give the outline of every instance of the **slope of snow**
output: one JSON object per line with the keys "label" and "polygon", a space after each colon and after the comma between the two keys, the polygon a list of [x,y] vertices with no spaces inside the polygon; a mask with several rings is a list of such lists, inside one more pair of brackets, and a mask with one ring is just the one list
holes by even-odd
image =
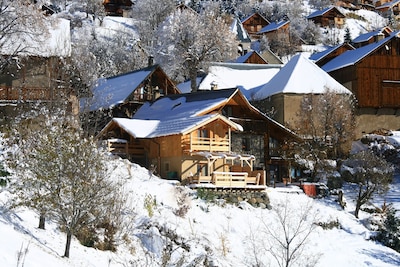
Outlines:
{"label": "slope of snow", "polygon": [[[176,266],[180,260],[187,266],[196,259],[202,259],[197,266],[202,266],[205,256],[215,266],[250,266],[255,264],[257,260],[266,266],[276,266],[274,258],[266,251],[269,238],[266,226],[278,233],[280,229],[275,210],[283,209],[285,203],[289,203],[290,218],[294,223],[303,207],[311,205],[305,220],[310,223],[315,216],[317,222],[329,222],[336,221],[340,222],[340,228],[325,230],[318,226],[311,234],[304,251],[296,266],[303,266],[312,259],[317,259],[317,266],[400,266],[400,254],[369,239],[372,233],[360,222],[368,216],[361,212],[360,216],[361,220],[357,220],[352,214],[354,206],[349,198],[346,210],[342,210],[332,197],[320,200],[312,199],[289,188],[268,188],[267,192],[271,202],[272,210],[251,207],[247,202],[240,203],[238,207],[223,202],[211,204],[197,198],[195,191],[179,186],[177,181],[160,179],[150,173],[147,169],[120,159],[110,161],[113,171],[111,178],[124,182],[124,190],[127,197],[128,205],[124,211],[124,229],[128,235],[124,237],[118,235],[117,241],[119,245],[116,253],[100,251],[82,246],[74,239],[72,243],[70,258],[62,258],[65,244],[65,234],[60,231],[54,222],[48,222],[45,230],[37,230],[38,216],[28,209],[7,210],[5,204],[10,197],[4,189],[0,194],[0,234],[2,238],[0,261],[2,267],[17,266],[17,253],[28,249],[22,258],[25,267],[42,266],[160,266],[167,244],[173,246],[170,252],[169,266]],[[151,195],[156,201],[153,216],[149,216],[148,210],[144,207],[145,199]],[[181,217],[174,214],[182,204],[181,198],[189,208],[186,214]],[[175,235],[174,242],[166,236]]]}

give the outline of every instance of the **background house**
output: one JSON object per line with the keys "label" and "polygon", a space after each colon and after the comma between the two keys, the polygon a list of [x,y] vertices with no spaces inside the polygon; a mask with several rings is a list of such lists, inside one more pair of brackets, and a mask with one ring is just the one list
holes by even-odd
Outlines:
{"label": "background house", "polygon": [[273,119],[289,128],[295,124],[298,115],[300,111],[300,104],[304,96],[308,94],[323,94],[327,88],[339,94],[351,94],[351,91],[346,88],[335,80],[314,63],[301,54],[297,54],[287,63],[282,68],[271,80],[259,89],[253,96],[251,103],[265,113],[270,114]]}
{"label": "background house", "polygon": [[390,36],[390,34],[394,31],[389,27],[383,27],[383,28],[360,35],[353,39],[351,43],[356,48],[357,48],[373,43]]}
{"label": "background house", "polygon": [[350,44],[346,42],[341,44],[340,44],[327,49],[323,51],[312,54],[309,58],[311,60],[317,65],[320,67],[324,65],[331,60],[341,54],[349,50],[354,50],[355,48]]}
{"label": "background house", "polygon": [[10,62],[0,73],[0,98],[1,106],[0,111],[2,119],[15,116],[15,106],[29,108],[30,103],[45,102],[52,102],[69,99],[69,109],[73,112],[77,114],[79,109],[76,94],[70,87],[68,75],[64,68],[69,62],[71,50],[70,21],[65,19],[53,19],[45,21],[43,27],[46,27],[40,37],[34,37],[28,34],[8,36],[11,38],[5,40],[1,47],[0,53],[3,58],[7,58]]}
{"label": "background house", "polygon": [[103,5],[107,15],[110,16],[120,16],[127,17],[127,16],[131,9],[133,4],[131,0],[103,0]]}
{"label": "background house", "polygon": [[244,28],[250,36],[252,39],[256,40],[260,38],[260,36],[258,33],[259,31],[270,23],[267,19],[260,14],[258,13],[254,13],[249,16],[243,19],[242,20],[241,22]]}
{"label": "background house", "polygon": [[322,27],[331,27],[342,28],[345,22],[345,17],[336,7],[332,6],[333,7],[328,7],[324,9],[316,11],[307,16],[307,20],[312,20],[315,24],[319,25]]}
{"label": "background house", "polygon": [[95,132],[103,128],[110,119],[114,117],[130,118],[142,104],[148,101],[153,101],[159,97],[165,95],[176,94],[180,92],[175,85],[164,72],[159,65],[153,65],[142,69],[115,76],[98,80],[95,87],[92,90],[92,96],[87,98],[80,99],[80,109],[82,114],[87,118],[86,123],[92,124],[88,126],[94,129]]}
{"label": "background house", "polygon": [[354,50],[350,50],[333,59],[326,64],[321,68],[328,73],[339,82],[354,93],[357,100],[357,123],[356,136],[360,137],[365,133],[369,133],[379,128],[390,129],[398,129],[400,125],[399,109],[400,105],[399,101],[400,97],[400,72],[398,71],[400,67],[400,40],[397,32],[393,32],[389,37]]}

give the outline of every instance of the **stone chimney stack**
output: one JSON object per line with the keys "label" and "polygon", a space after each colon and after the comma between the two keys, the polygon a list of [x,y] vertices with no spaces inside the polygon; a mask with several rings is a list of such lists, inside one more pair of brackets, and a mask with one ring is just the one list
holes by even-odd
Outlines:
{"label": "stone chimney stack", "polygon": [[216,81],[212,81],[214,82],[211,82],[210,86],[211,84],[211,90],[213,91],[218,89],[218,85]]}

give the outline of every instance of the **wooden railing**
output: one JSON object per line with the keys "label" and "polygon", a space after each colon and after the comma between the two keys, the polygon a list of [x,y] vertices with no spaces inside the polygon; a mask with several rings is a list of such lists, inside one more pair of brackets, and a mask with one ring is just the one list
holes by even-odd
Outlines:
{"label": "wooden railing", "polygon": [[18,87],[4,86],[0,86],[0,101],[7,101],[30,100],[54,100],[58,98],[62,95],[68,93],[68,90],[64,89],[58,89],[54,90],[49,88],[37,87]]}
{"label": "wooden railing", "polygon": [[111,139],[107,140],[107,147],[108,151],[114,154],[133,155],[144,155],[145,151],[144,152],[144,147],[132,144],[129,144],[126,140],[120,139]]}
{"label": "wooden railing", "polygon": [[207,138],[197,137],[193,138],[193,137],[184,142],[184,146],[185,150],[188,150],[192,152],[195,151],[221,152],[230,152],[230,142],[229,138]]}

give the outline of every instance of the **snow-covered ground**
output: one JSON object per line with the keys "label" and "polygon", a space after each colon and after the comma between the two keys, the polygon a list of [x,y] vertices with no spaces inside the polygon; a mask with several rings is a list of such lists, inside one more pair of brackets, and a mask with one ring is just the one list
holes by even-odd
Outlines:
{"label": "snow-covered ground", "polygon": [[[317,266],[400,266],[400,254],[369,239],[372,233],[363,224],[368,214],[360,212],[360,221],[353,216],[354,206],[350,193],[346,196],[347,206],[344,211],[336,202],[334,196],[326,199],[312,199],[292,188],[267,188],[272,209],[255,208],[244,202],[237,207],[223,202],[214,204],[206,202],[196,197],[196,192],[184,187],[180,187],[176,181],[164,180],[150,174],[147,169],[120,159],[110,161],[114,169],[111,177],[125,182],[124,190],[128,201],[128,207],[123,211],[126,236],[118,235],[118,248],[116,253],[100,251],[80,245],[75,238],[72,243],[70,258],[63,258],[66,237],[58,228],[54,222],[47,222],[46,230],[37,229],[38,215],[27,209],[7,210],[5,205],[10,196],[5,189],[0,194],[0,266],[6,267],[13,266],[160,266],[163,256],[169,255],[167,266],[175,266],[182,262],[184,267],[197,261],[198,265],[189,266],[202,266],[206,260],[212,266],[253,266],[258,262],[262,266],[278,266],[268,250],[272,239],[268,231],[282,235],[277,211],[288,210],[290,225],[295,225],[300,216],[304,215],[305,229],[312,226],[311,222],[324,223],[338,222],[340,227],[326,230],[318,226],[313,230],[304,249],[295,266],[303,266],[317,259]],[[399,202],[400,181],[398,178],[387,200]],[[157,204],[153,207],[154,215],[150,215],[144,204],[150,196],[155,199]],[[184,216],[175,215],[177,210],[186,204],[189,208]],[[303,210],[309,206],[310,210]]]}

